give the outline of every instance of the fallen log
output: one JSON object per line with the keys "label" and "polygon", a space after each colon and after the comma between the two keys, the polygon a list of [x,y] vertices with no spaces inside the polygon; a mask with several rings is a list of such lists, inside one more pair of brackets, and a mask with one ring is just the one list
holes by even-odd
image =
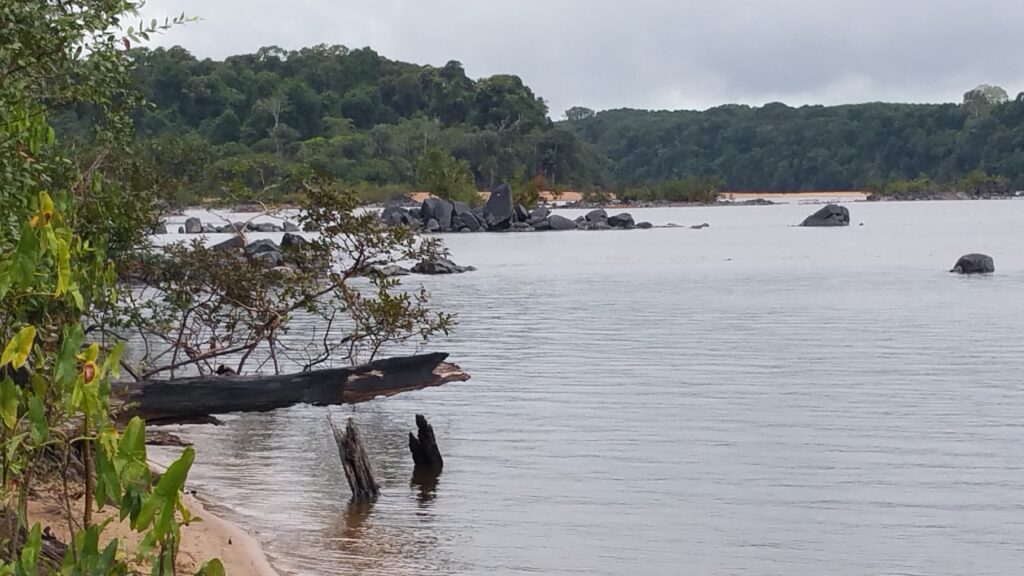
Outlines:
{"label": "fallen log", "polygon": [[262,376],[228,376],[210,375],[170,380],[154,380],[113,384],[113,389],[122,403],[118,418],[124,420],[139,415],[151,424],[210,422],[214,415],[238,412],[265,412],[298,404],[325,406],[365,402],[373,399],[469,379],[469,375],[457,365],[445,362],[448,353],[429,354],[385,359],[354,367],[318,370],[290,374]]}

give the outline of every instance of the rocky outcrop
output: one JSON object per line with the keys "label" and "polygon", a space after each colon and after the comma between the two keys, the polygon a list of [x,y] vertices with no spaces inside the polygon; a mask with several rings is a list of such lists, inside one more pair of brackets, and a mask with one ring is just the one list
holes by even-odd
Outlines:
{"label": "rocky outcrop", "polygon": [[437,228],[441,231],[448,231],[452,229],[452,218],[454,210],[453,204],[446,200],[438,198],[427,198],[422,203],[420,211],[422,220],[427,221],[433,220],[437,222]]}
{"label": "rocky outcrop", "polygon": [[435,260],[418,262],[411,270],[415,274],[433,275],[454,274],[475,271],[475,267],[469,266],[464,267],[456,264],[450,260],[444,258]]}
{"label": "rocky outcrop", "polygon": [[617,215],[611,216],[607,218],[608,225],[614,228],[619,228],[630,229],[635,227],[635,222],[632,216],[628,213],[623,213]]}
{"label": "rocky outcrop", "polygon": [[831,227],[848,226],[850,223],[850,214],[848,209],[842,206],[831,204],[824,207],[804,220],[801,226],[806,227]]}
{"label": "rocky outcrop", "polygon": [[994,261],[992,257],[984,254],[972,253],[961,257],[950,272],[962,274],[986,274],[995,272]]}

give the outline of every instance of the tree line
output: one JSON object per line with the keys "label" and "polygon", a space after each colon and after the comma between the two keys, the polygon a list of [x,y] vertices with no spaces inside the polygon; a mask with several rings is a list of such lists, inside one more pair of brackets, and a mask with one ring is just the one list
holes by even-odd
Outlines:
{"label": "tree line", "polygon": [[[981,86],[966,93],[962,103],[936,104],[875,103],[837,106],[727,105],[701,111],[592,110],[574,106],[557,123],[549,119],[547,104],[516,76],[500,75],[472,80],[457,60],[438,68],[389,60],[371,50],[321,45],[290,52],[273,46],[220,61],[198,58],[181,47],[131,50],[135,87],[150,104],[134,113],[137,159],[173,203],[191,203],[210,198],[281,200],[295,194],[307,178],[320,174],[359,190],[365,200],[382,200],[415,190],[435,189],[463,200],[500,182],[541,183],[550,188],[614,193],[642,200],[700,200],[721,191],[884,190],[894,182],[924,180],[952,186],[976,170],[1005,179],[1011,189],[1024,185],[1024,99],[1009,99],[1001,87]],[[59,139],[88,146],[95,110],[81,104],[54,119]]]}

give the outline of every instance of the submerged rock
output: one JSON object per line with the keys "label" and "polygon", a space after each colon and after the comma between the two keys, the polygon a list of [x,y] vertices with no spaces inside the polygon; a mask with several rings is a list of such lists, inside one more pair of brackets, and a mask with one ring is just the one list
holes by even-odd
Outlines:
{"label": "submerged rock", "polygon": [[416,264],[411,271],[417,274],[431,275],[454,274],[462,273],[476,270],[476,268],[469,266],[464,267],[456,264],[450,260],[441,258],[437,260],[429,261],[423,261]]}
{"label": "submerged rock", "polygon": [[995,272],[994,261],[992,257],[984,254],[973,253],[962,256],[950,272],[962,274],[986,274]]}
{"label": "submerged rock", "polygon": [[381,267],[372,269],[371,272],[378,275],[386,277],[390,277],[405,276],[411,274],[410,270],[398,265],[392,264]]}
{"label": "submerged rock", "polygon": [[639,229],[651,229],[654,227],[652,223],[648,222],[644,221],[646,222],[642,222],[638,223],[636,227]]}
{"label": "submerged rock", "polygon": [[850,223],[850,214],[848,209],[842,206],[831,204],[826,206],[804,220],[801,226],[806,227],[829,227],[848,226]]}
{"label": "submerged rock", "polygon": [[689,226],[692,229],[698,230],[701,229],[708,228],[711,226],[707,223],[701,223],[703,224]]}

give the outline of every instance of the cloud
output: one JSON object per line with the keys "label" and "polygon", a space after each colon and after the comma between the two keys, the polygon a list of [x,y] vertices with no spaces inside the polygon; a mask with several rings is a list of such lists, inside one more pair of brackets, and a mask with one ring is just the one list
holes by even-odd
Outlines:
{"label": "cloud", "polygon": [[474,78],[501,73],[517,74],[549,102],[554,117],[573,104],[598,108],[703,108],[731,102],[757,104],[778,100],[793,104],[877,101],[957,101],[965,91],[980,83],[1001,84],[1012,94],[1024,87],[1024,43],[1017,38],[1016,23],[1024,20],[1024,5],[1015,0],[917,0],[643,0],[594,2],[581,0],[523,0],[513,3],[461,0],[292,0],[286,3],[263,0],[149,0],[144,13],[147,18],[186,12],[203,20],[157,37],[156,45],[182,45],[200,57],[221,58],[275,44],[288,50],[321,43],[371,47],[388,58],[437,65],[459,59]]}

